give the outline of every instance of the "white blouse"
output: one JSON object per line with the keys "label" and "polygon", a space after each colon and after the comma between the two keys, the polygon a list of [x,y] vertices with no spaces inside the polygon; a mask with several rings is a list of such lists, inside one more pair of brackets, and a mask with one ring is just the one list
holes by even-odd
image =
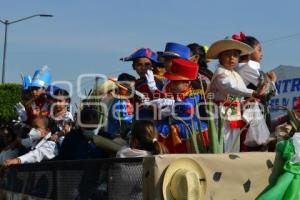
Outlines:
{"label": "white blouse", "polygon": [[251,97],[254,90],[250,89],[247,88],[242,78],[236,71],[227,69],[221,65],[219,65],[213,76],[209,89],[210,92],[214,94],[214,101],[222,101],[228,99],[229,96],[242,97]]}
{"label": "white blouse", "polygon": [[134,149],[127,146],[125,146],[121,148],[117,153],[116,157],[119,158],[136,157],[144,157],[153,155],[151,153],[151,152],[146,151],[144,150]]}
{"label": "white blouse", "polygon": [[244,81],[246,85],[249,85],[251,83],[255,86],[257,86],[259,82],[260,72],[260,63],[251,60],[247,63],[238,63],[240,64],[236,67],[235,71],[237,71]]}

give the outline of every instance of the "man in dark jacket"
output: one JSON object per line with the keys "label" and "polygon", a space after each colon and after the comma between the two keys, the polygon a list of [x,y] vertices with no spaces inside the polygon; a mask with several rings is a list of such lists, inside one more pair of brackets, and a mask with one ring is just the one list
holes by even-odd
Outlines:
{"label": "man in dark jacket", "polygon": [[59,158],[62,160],[77,160],[88,159],[101,158],[105,158],[106,156],[103,150],[99,148],[93,143],[92,138],[94,135],[98,135],[98,129],[97,129],[99,122],[99,115],[96,110],[85,108],[80,113],[79,120],[79,128],[73,130],[67,134],[64,140],[60,149]]}

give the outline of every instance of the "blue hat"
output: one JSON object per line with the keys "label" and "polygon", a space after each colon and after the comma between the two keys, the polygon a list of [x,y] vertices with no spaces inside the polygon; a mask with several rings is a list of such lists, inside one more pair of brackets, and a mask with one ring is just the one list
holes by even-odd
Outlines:
{"label": "blue hat", "polygon": [[36,70],[32,79],[32,81],[30,85],[30,87],[41,87],[46,88],[50,85],[51,81],[52,78],[47,66],[45,66],[41,69]]}
{"label": "blue hat", "polygon": [[23,77],[23,90],[27,90],[28,88],[31,84],[32,79],[30,75],[27,75]]}
{"label": "blue hat", "polygon": [[60,89],[62,89],[60,87],[53,85],[49,85],[46,91],[46,95],[49,96],[54,96],[55,92]]}
{"label": "blue hat", "polygon": [[157,62],[157,54],[149,48],[141,48],[137,50],[133,53],[127,57],[123,58],[121,58],[121,60],[126,61],[132,61],[137,58],[147,58],[154,62]]}
{"label": "blue hat", "polygon": [[181,44],[169,42],[169,43],[166,44],[165,50],[162,55],[162,57],[169,57],[182,58],[188,60],[189,60],[190,56],[190,49],[186,46]]}

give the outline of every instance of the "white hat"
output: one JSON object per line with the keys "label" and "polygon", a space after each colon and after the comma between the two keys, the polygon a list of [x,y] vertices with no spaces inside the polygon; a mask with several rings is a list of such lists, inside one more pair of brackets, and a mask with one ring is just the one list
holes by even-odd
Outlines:
{"label": "white hat", "polygon": [[177,200],[181,199],[194,200],[199,200],[204,199],[206,189],[206,185],[205,176],[202,168],[197,162],[190,158],[181,158],[172,162],[168,167],[164,176],[163,182],[163,186],[162,190],[164,200]]}
{"label": "white hat", "polygon": [[223,39],[225,40],[220,40],[216,42],[211,45],[207,52],[207,58],[210,59],[218,59],[219,54],[222,52],[229,50],[237,50],[241,51],[241,54],[239,55],[244,55],[251,54],[254,50],[253,48],[246,44],[242,42],[236,40],[228,39]]}

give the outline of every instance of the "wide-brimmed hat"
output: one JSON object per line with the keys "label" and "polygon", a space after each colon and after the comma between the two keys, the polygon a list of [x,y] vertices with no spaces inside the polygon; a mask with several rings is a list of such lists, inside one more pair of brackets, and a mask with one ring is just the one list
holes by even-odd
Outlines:
{"label": "wide-brimmed hat", "polygon": [[198,68],[199,68],[197,64],[191,61],[179,58],[175,58],[177,59],[173,59],[172,64],[170,71],[171,72],[166,72],[164,75],[167,79],[172,80],[194,80],[197,78],[198,74]]}
{"label": "wide-brimmed hat", "polygon": [[199,200],[204,199],[206,188],[206,184],[204,172],[200,165],[194,160],[190,158],[180,158],[170,163],[165,173],[163,181],[162,191],[164,200],[177,200],[181,199],[194,200]]}
{"label": "wide-brimmed hat", "polygon": [[165,50],[162,54],[162,57],[180,58],[182,58],[188,60],[190,56],[190,49],[186,46],[178,43],[170,42],[166,44]]}
{"label": "wide-brimmed hat", "polygon": [[154,62],[157,62],[157,54],[149,48],[141,48],[137,50],[133,52],[133,53],[126,57],[120,59],[120,60],[125,61],[133,61],[134,59],[141,58],[147,58]]}
{"label": "wide-brimmed hat", "polygon": [[210,59],[218,59],[219,54],[225,51],[230,50],[238,50],[242,53],[239,55],[244,55],[251,54],[254,50],[253,48],[246,44],[242,42],[230,39],[223,39],[225,40],[220,40],[216,42],[211,45],[207,52],[207,58]]}
{"label": "wide-brimmed hat", "polygon": [[103,83],[100,86],[100,83],[97,87],[97,92],[100,94],[105,94],[110,91],[114,90],[118,87],[117,86],[113,80],[117,81],[116,80],[116,79],[111,78],[111,80],[107,80]]}

